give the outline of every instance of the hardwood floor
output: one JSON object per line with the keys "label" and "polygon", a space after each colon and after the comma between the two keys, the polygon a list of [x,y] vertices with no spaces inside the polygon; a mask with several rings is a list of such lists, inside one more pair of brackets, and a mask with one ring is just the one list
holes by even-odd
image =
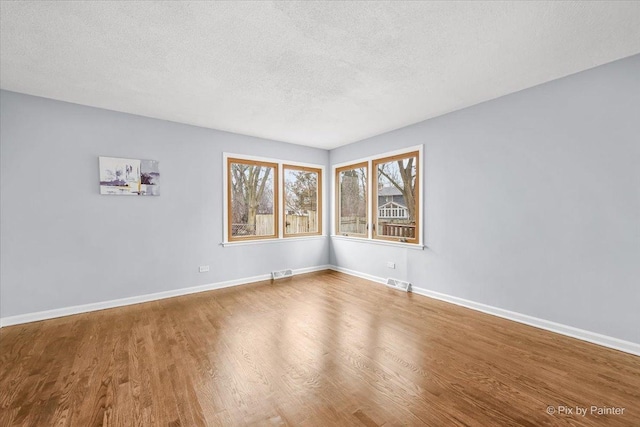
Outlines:
{"label": "hardwood floor", "polygon": [[[114,426],[287,425],[302,426],[459,425],[504,426],[583,425],[640,426],[640,358],[421,296],[400,292],[337,272],[319,272],[271,283],[265,282],[0,329],[0,426]],[[624,408],[623,414],[591,415],[591,406]],[[558,413],[559,405],[573,408],[573,414]],[[586,407],[587,415],[576,414],[575,407]],[[551,415],[546,412],[550,404],[556,412]]]}

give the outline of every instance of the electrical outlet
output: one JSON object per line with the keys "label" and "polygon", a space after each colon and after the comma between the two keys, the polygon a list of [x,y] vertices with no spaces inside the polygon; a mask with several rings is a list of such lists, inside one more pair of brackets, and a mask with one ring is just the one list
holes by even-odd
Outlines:
{"label": "electrical outlet", "polygon": [[395,263],[393,262],[387,262],[387,267],[391,269],[395,269]]}
{"label": "electrical outlet", "polygon": [[209,272],[209,266],[207,265],[203,266],[201,266],[199,267],[199,271],[200,273]]}

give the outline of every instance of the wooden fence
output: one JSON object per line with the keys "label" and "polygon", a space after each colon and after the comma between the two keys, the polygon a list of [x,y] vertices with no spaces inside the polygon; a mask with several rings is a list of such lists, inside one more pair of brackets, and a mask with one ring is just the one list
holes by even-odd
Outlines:
{"label": "wooden fence", "polygon": [[[266,236],[274,234],[274,226],[273,215],[259,215],[256,215],[256,223],[254,227],[247,224],[233,224],[232,232],[234,236]],[[309,215],[285,215],[285,234],[299,234],[312,233],[317,231],[317,216],[315,212],[309,212]],[[384,222],[380,221],[377,226],[379,235],[384,236],[406,238],[415,238],[415,224],[407,223],[398,223]],[[339,234],[367,234],[367,225],[364,217],[340,217]]]}
{"label": "wooden fence", "polygon": [[256,235],[260,236],[261,235],[272,235],[274,232],[274,228],[273,215],[262,215],[258,214],[256,217]]}
{"label": "wooden fence", "polygon": [[[274,233],[274,223],[272,214],[257,214],[255,226],[251,226],[247,224],[232,224],[232,235],[260,236],[271,235]],[[310,212],[306,215],[285,215],[285,221],[286,225],[285,234],[300,234],[317,232],[317,217],[316,212]]]}
{"label": "wooden fence", "polygon": [[345,233],[348,234],[367,234],[367,225],[365,217],[340,217],[339,228],[338,232],[341,234]]}
{"label": "wooden fence", "polygon": [[316,212],[309,211],[308,215],[285,215],[285,234],[296,234],[313,233],[318,231],[317,222],[317,217]]}

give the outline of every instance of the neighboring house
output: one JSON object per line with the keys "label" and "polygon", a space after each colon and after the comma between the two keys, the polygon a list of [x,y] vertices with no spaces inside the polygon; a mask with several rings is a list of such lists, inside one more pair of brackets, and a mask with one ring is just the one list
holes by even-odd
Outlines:
{"label": "neighboring house", "polygon": [[404,197],[400,191],[395,186],[386,186],[378,189],[378,218],[395,219],[404,219],[408,218],[408,210],[405,204]]}
{"label": "neighboring house", "polygon": [[385,186],[378,189],[378,206],[381,206],[387,203],[392,202],[397,203],[403,206],[407,206],[405,204],[404,197],[399,189],[394,186]]}

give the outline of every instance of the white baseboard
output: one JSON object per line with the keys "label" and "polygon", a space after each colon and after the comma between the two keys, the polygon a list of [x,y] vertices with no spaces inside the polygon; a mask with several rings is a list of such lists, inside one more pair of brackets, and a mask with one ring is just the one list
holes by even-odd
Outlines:
{"label": "white baseboard", "polygon": [[[112,308],[159,300],[184,295],[247,284],[271,279],[271,273],[261,275],[227,281],[208,284],[149,294],[119,299],[73,306],[50,310],[0,318],[0,327],[8,326],[44,320]],[[316,266],[303,268],[293,270],[294,275],[326,270],[331,267],[327,265]]]}
{"label": "white baseboard", "polygon": [[386,280],[382,278],[353,270],[337,266],[332,265],[327,267],[328,269],[361,278],[378,283],[385,284]]}
{"label": "white baseboard", "polygon": [[[640,356],[640,344],[635,343],[596,333],[523,314],[476,302],[418,287],[412,286],[412,292],[417,294],[436,299],[539,328],[628,353]],[[0,327],[15,325],[83,313],[153,301],[184,295],[252,283],[271,279],[270,273],[256,276],[155,293],[107,301],[74,306],[57,309],[0,318]],[[326,270],[336,271],[382,284],[386,283],[386,279],[368,274],[332,265],[322,265],[292,270],[294,275]]]}
{"label": "white baseboard", "polygon": [[[417,294],[461,306],[485,313],[521,323],[541,329],[564,335],[599,345],[635,355],[640,356],[640,344],[635,343],[550,321],[519,313],[445,294],[418,287],[412,285],[411,291]],[[328,267],[333,270],[379,283],[385,284],[386,280],[382,278],[340,267],[334,266]]]}
{"label": "white baseboard", "polygon": [[304,268],[296,269],[293,270],[293,274],[296,275],[303,274],[320,271],[328,270],[332,267],[329,265],[323,265],[319,266],[316,266]]}

